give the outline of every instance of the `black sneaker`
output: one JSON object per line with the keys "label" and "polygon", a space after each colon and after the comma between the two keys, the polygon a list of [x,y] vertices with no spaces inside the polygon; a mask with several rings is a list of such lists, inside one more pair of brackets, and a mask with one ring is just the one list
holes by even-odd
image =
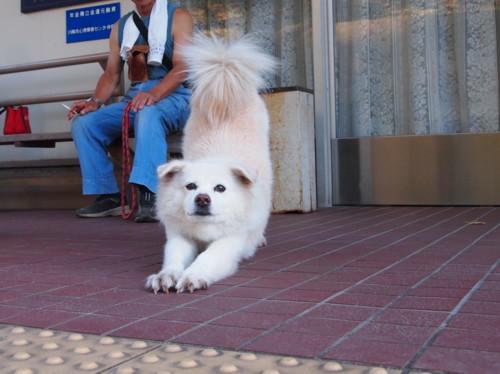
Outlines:
{"label": "black sneaker", "polygon": [[[110,216],[121,216],[121,199],[120,194],[105,194],[99,196],[93,203],[85,207],[76,210],[76,216],[84,218],[96,218]],[[125,213],[129,213],[129,208],[130,207],[126,206]]]}
{"label": "black sneaker", "polygon": [[139,201],[137,214],[134,222],[140,223],[157,222],[156,213],[155,209],[156,195],[148,190],[146,191],[142,190]]}

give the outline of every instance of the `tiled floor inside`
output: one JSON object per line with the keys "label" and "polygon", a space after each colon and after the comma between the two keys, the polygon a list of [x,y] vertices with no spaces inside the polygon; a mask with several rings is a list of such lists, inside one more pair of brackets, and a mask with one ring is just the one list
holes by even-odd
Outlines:
{"label": "tiled floor inside", "polygon": [[[71,211],[0,211],[0,357],[14,357],[17,347],[1,343],[7,332],[17,328],[39,328],[57,335],[62,333],[93,334],[100,338],[129,338],[172,346],[227,350],[241,354],[271,354],[323,363],[355,364],[401,372],[500,373],[500,207],[333,207],[308,214],[272,215],[267,233],[268,245],[258,251],[254,258],[244,262],[234,276],[193,294],[152,294],[144,289],[144,278],[160,269],[165,234],[160,224],[139,224],[119,218],[77,219]],[[293,372],[289,369],[275,372]]]}

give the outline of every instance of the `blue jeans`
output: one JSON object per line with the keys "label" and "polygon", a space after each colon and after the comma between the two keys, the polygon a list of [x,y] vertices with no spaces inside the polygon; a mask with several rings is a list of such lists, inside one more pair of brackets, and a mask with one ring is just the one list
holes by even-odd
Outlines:
{"label": "blue jeans", "polygon": [[[82,175],[83,189],[83,194],[107,194],[120,192],[114,173],[112,160],[108,156],[107,148],[113,140],[121,136],[122,130],[122,115],[127,103],[140,91],[148,91],[161,80],[150,80],[142,83],[133,84],[124,97],[120,102],[106,106],[94,112],[76,117],[72,122],[72,134],[79,156]],[[134,162],[129,182],[145,186],[151,191],[156,193],[158,181],[156,168],[167,161],[167,145],[166,138],[168,134],[182,130],[190,113],[189,102],[191,91],[181,86],[172,94],[153,105],[145,107],[137,112],[130,111],[130,127],[129,131],[134,133],[136,141]]]}

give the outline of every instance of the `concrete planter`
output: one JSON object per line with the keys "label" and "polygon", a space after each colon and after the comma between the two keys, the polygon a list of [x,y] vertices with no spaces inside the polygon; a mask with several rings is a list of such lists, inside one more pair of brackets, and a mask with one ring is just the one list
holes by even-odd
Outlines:
{"label": "concrete planter", "polygon": [[316,210],[316,184],[315,161],[314,122],[314,112],[313,93],[295,87],[290,89],[279,89],[262,95],[269,111],[271,126],[270,138],[274,175],[273,213],[298,212],[310,212]]}

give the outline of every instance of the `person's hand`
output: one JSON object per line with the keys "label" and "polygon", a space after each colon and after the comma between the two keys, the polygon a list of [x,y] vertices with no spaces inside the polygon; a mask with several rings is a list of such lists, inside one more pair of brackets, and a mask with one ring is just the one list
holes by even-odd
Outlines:
{"label": "person's hand", "polygon": [[98,104],[94,101],[87,101],[86,100],[82,101],[76,102],[72,104],[68,113],[67,118],[69,120],[73,119],[77,114],[83,115],[90,112],[96,111],[98,108]]}
{"label": "person's hand", "polygon": [[136,94],[132,100],[131,109],[135,112],[136,112],[142,109],[146,106],[153,105],[160,100],[153,94],[150,92],[140,92]]}

